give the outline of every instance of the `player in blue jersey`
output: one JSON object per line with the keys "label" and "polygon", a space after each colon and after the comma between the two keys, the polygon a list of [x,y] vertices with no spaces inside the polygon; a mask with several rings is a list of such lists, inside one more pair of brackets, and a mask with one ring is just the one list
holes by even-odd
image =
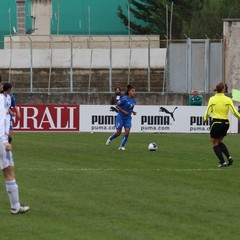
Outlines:
{"label": "player in blue jersey", "polygon": [[125,150],[125,145],[128,139],[128,138],[132,124],[132,118],[131,114],[136,115],[136,112],[134,111],[133,110],[136,103],[135,94],[135,89],[133,86],[129,85],[127,87],[126,95],[123,96],[117,103],[116,108],[118,109],[118,113],[115,122],[116,132],[106,140],[106,145],[109,145],[112,140],[119,136],[120,136],[123,126],[125,130],[125,131],[124,135],[119,147],[119,150]]}
{"label": "player in blue jersey", "polygon": [[[13,125],[13,116],[15,116],[19,119],[21,116],[20,110],[18,106],[16,105],[16,101],[14,96],[12,92],[11,92],[8,94],[11,98],[10,114],[10,122],[9,137],[9,143],[13,142],[12,141]],[[12,111],[14,108],[15,112]]]}

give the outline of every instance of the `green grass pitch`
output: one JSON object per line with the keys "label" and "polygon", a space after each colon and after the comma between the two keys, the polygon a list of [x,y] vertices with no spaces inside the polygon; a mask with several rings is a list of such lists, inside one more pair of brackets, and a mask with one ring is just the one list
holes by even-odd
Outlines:
{"label": "green grass pitch", "polygon": [[[208,134],[130,134],[126,147],[127,151],[118,151],[118,146],[122,138],[115,139],[109,146],[105,145],[106,140],[110,134],[102,133],[14,133],[13,148],[15,163],[16,178],[19,186],[21,201],[25,204],[29,204],[31,208],[28,213],[14,216],[10,214],[8,197],[5,191],[4,178],[0,183],[0,240],[153,240],[204,240],[239,239],[240,233],[239,221],[240,217],[240,166],[239,135],[229,135],[224,139],[234,159],[233,166],[223,169],[217,168],[218,163],[211,147]],[[150,142],[156,142],[159,149],[155,152],[151,152],[146,148]]]}

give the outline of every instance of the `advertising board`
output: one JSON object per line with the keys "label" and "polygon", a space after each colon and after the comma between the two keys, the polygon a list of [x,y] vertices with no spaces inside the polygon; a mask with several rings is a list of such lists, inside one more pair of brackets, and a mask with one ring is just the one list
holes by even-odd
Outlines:
{"label": "advertising board", "polygon": [[[21,113],[21,119],[14,119],[14,131],[33,131],[60,132],[114,132],[115,128],[114,124],[117,113],[113,111],[110,105],[54,105],[49,104],[45,105],[19,105]],[[210,119],[205,123],[203,117],[207,106],[197,106],[151,105],[136,105],[134,109],[138,114],[132,117],[132,125],[131,132],[168,133],[209,133],[210,129]],[[230,126],[229,132],[234,133],[238,133],[238,119],[229,114]]]}

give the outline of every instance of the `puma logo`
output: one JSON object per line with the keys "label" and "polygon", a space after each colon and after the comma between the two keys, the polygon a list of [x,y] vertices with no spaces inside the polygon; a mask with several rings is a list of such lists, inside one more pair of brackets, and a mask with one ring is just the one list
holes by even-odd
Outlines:
{"label": "puma logo", "polygon": [[179,107],[175,107],[173,111],[171,112],[166,109],[167,108],[161,107],[160,106],[159,112],[164,112],[168,114],[172,117],[173,121],[175,121],[174,114],[175,110]]}

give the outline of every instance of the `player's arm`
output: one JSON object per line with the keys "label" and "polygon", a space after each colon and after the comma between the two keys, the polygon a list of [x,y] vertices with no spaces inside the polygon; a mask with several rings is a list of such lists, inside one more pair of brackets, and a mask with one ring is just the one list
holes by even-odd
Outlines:
{"label": "player's arm", "polygon": [[116,108],[120,111],[126,115],[128,115],[128,112],[124,110],[118,105],[116,105]]}
{"label": "player's arm", "polygon": [[14,110],[15,108],[17,118],[20,118],[21,117],[20,108],[18,106],[15,106]]}
{"label": "player's arm", "polygon": [[132,110],[133,115],[136,115],[138,113],[136,111]]}

